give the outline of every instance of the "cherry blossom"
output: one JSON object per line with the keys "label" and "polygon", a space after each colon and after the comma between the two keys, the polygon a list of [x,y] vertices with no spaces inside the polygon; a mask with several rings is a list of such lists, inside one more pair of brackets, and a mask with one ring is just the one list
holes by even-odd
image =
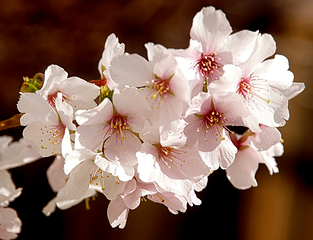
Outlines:
{"label": "cherry blossom", "polygon": [[75,110],[80,109],[88,109],[96,106],[96,103],[93,101],[100,93],[99,87],[82,79],[78,77],[73,77],[67,78],[67,72],[62,68],[56,65],[50,65],[45,72],[45,80],[43,86],[40,90],[35,92],[40,95],[45,99],[55,108],[55,100],[59,92],[62,93],[62,99],[71,105]]}
{"label": "cherry blossom", "polygon": [[[239,189],[246,189],[252,186],[257,187],[257,182],[255,176],[257,170],[260,163],[264,163],[268,167],[270,174],[277,173],[278,171],[277,164],[274,157],[278,157],[282,155],[283,151],[282,144],[278,141],[272,145],[269,149],[265,150],[259,150],[252,142],[253,135],[249,130],[242,136],[232,136],[232,140],[238,149],[235,159],[232,165],[226,169],[227,177],[234,186]],[[263,138],[264,142],[268,139]]]}
{"label": "cherry blossom", "polygon": [[42,157],[45,157],[62,153],[64,156],[69,153],[72,149],[71,136],[70,138],[71,131],[75,131],[76,127],[73,123],[73,108],[68,104],[62,100],[62,95],[60,92],[55,100],[56,110],[44,99],[40,95],[32,93],[23,93],[19,101],[17,106],[20,112],[29,114],[33,119],[23,131],[23,135],[26,141],[31,144],[33,148],[37,150]]}
{"label": "cherry blossom", "polygon": [[[276,46],[272,36],[266,34],[258,36],[253,52],[248,60],[237,67],[232,65],[228,65],[224,67],[225,74],[219,80],[212,83],[209,87],[211,92],[235,92],[243,97],[247,106],[259,124],[264,124],[273,127],[281,126],[285,124],[285,120],[289,119],[289,114],[287,108],[287,102],[288,100],[281,91],[287,89],[292,86],[293,76],[292,72],[288,71],[289,66],[287,58],[281,55],[276,55],[274,59],[263,60],[270,56],[275,52]],[[276,114],[276,110],[282,113],[281,115]],[[253,131],[258,131],[255,127]]]}
{"label": "cherry blossom", "polygon": [[133,166],[137,163],[136,152],[141,149],[141,142],[133,132],[139,132],[144,126],[144,119],[142,115],[144,112],[149,110],[148,106],[143,96],[136,89],[126,88],[120,91],[117,89],[115,90],[112,98],[112,102],[107,98],[96,107],[94,108],[77,114],[76,119],[77,123],[80,125],[77,129],[78,140],[82,146],[91,150],[98,149],[104,152],[106,158],[115,161],[119,161],[127,164]]}
{"label": "cherry blossom", "polygon": [[175,58],[165,47],[149,43],[145,45],[148,51],[148,55],[149,61],[136,54],[125,54],[115,58],[112,60],[110,69],[111,75],[114,81],[122,85],[127,85],[140,88],[142,93],[145,97],[151,109],[148,116],[154,124],[158,124],[159,126],[163,126],[164,130],[172,128],[171,124],[183,116],[186,103],[189,103],[190,99],[190,93],[187,81],[179,69]]}
{"label": "cherry blossom", "polygon": [[180,67],[186,75],[190,85],[193,90],[192,96],[196,95],[203,90],[206,90],[207,85],[213,81],[218,79],[224,74],[223,66],[227,64],[239,64],[247,60],[253,49],[254,42],[258,33],[245,30],[231,35],[232,29],[223,11],[217,10],[213,7],[204,7],[201,11],[196,14],[194,18],[190,33],[191,37],[189,47],[184,50],[173,50]]}

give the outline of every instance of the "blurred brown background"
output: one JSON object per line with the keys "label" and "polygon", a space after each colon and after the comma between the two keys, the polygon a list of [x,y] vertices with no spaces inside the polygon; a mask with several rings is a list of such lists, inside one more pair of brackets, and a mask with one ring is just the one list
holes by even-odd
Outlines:
{"label": "blurred brown background", "polygon": [[[283,157],[276,159],[281,173],[270,176],[265,166],[260,166],[257,175],[258,187],[244,191],[235,190],[227,180],[223,171],[217,171],[210,177],[208,187],[198,195],[203,202],[201,206],[189,207],[185,214],[172,215],[164,206],[147,202],[130,213],[125,230],[114,229],[110,227],[106,216],[107,200],[102,196],[91,202],[91,210],[86,211],[83,203],[66,211],[58,210],[47,219],[40,211],[54,195],[47,184],[45,172],[53,159],[49,158],[38,161],[30,165],[12,170],[13,178],[18,187],[23,187],[23,194],[10,205],[16,210],[23,223],[22,231],[18,239],[147,239],[151,240],[170,239],[207,239],[274,240],[313,239],[313,168],[312,131],[313,51],[313,0],[227,0],[223,1],[211,0],[113,0],[44,0],[0,0],[0,120],[6,119],[17,113],[16,104],[23,75],[31,77],[38,72],[44,72],[47,66],[53,63],[62,67],[72,76],[79,76],[87,80],[99,78],[97,65],[102,53],[107,36],[113,31],[126,46],[126,51],[146,56],[144,44],[149,41],[173,48],[187,48],[189,40],[189,32],[193,17],[204,6],[212,5],[225,12],[234,32],[244,29],[255,30],[273,35],[277,43],[277,53],[284,55],[290,60],[290,69],[295,75],[295,81],[306,83],[306,90],[290,102],[291,117],[286,126],[280,129],[283,135],[285,150]],[[12,134],[17,139],[21,136],[22,128],[0,132],[1,135]]]}

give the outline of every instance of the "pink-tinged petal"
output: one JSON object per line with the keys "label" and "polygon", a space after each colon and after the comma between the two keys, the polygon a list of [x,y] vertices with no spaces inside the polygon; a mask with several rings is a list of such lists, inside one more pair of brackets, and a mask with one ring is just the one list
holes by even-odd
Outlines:
{"label": "pink-tinged petal", "polygon": [[64,166],[64,173],[67,175],[77,166],[82,162],[86,160],[93,160],[97,154],[97,153],[87,149],[75,149],[75,150],[70,153],[70,154],[66,156]]}
{"label": "pink-tinged petal", "polygon": [[78,136],[78,140],[82,146],[92,150],[96,149],[99,145],[103,143],[103,139],[105,132],[103,131],[104,127],[104,124],[97,124],[93,125],[82,125],[78,127],[76,133]]}
{"label": "pink-tinged petal", "polygon": [[107,158],[113,161],[119,161],[124,164],[128,165],[133,166],[137,163],[136,152],[140,150],[142,143],[131,131],[127,130],[123,132],[124,139],[120,139],[117,135],[117,133],[113,133],[105,142],[104,147],[104,153]]}
{"label": "pink-tinged petal", "polygon": [[89,198],[95,195],[96,193],[95,189],[89,188],[84,195],[76,199],[72,199],[68,196],[64,195],[64,192],[61,188],[60,192],[59,190],[56,199],[56,204],[59,209],[64,210],[68,209],[80,203],[87,198]]}
{"label": "pink-tinged petal", "polygon": [[181,72],[177,70],[177,72],[171,79],[169,83],[170,90],[176,97],[185,102],[188,103],[190,102],[190,93],[191,95],[190,89],[188,83],[186,79]]}
{"label": "pink-tinged petal", "polygon": [[251,55],[254,48],[255,42],[258,36],[258,31],[254,32],[247,30],[243,30],[229,36],[226,43],[224,48],[231,52],[232,54],[233,60],[233,64],[237,65],[242,63],[248,60],[248,59]]}
{"label": "pink-tinged petal", "polygon": [[247,189],[251,187],[252,186],[256,187],[257,186],[257,182],[255,178],[255,174],[258,168],[258,162],[259,156],[256,155],[260,154],[250,147],[240,151],[236,154],[236,158],[232,165],[228,168],[226,169],[227,177],[234,187],[238,188],[239,189]]}
{"label": "pink-tinged petal", "polygon": [[85,124],[88,125],[100,124],[104,124],[112,118],[113,114],[113,107],[111,101],[107,98],[105,98],[98,106],[92,109],[85,111],[78,111],[77,113],[76,120],[79,125]]}
{"label": "pink-tinged petal", "polygon": [[46,215],[45,216],[49,217],[54,211],[55,213],[56,207],[56,197],[52,199],[51,199],[46,206],[42,209],[42,213]]}
{"label": "pink-tinged petal", "polygon": [[122,42],[120,45],[119,40],[114,33],[113,33],[108,36],[106,41],[105,43],[104,50],[102,54],[102,58],[100,60],[98,65],[98,69],[101,76],[103,74],[103,70],[101,65],[103,65],[107,70],[110,66],[110,63],[112,59],[116,56],[118,56],[124,53],[125,46]]}
{"label": "pink-tinged petal", "polygon": [[62,101],[62,95],[61,92],[55,100],[55,106],[61,121],[67,128],[71,130],[75,130],[76,128],[76,127],[73,123],[73,110],[72,106],[67,103]]}
{"label": "pink-tinged petal", "polygon": [[111,62],[110,72],[113,81],[117,83],[122,85],[137,86],[143,86],[147,84],[146,82],[151,80],[155,78],[152,67],[147,60],[140,56],[141,55],[133,54],[128,55],[124,54],[114,58]]}
{"label": "pink-tinged petal", "polygon": [[90,179],[90,174],[92,170],[95,166],[94,162],[90,160],[86,160],[81,163],[72,170],[70,174],[69,178],[64,188],[63,187],[64,195],[70,198],[71,199],[78,199],[84,195],[87,191],[89,189]]}
{"label": "pink-tinged petal", "polygon": [[177,155],[175,155],[173,161],[176,165],[172,164],[173,168],[175,166],[179,172],[180,171],[183,174],[190,180],[196,182],[200,180],[206,176],[210,174],[210,170],[202,160],[201,157],[198,152],[196,147],[193,148],[189,149],[181,149],[177,150]]}
{"label": "pink-tinged petal", "polygon": [[237,149],[231,141],[228,136],[229,135],[225,135],[225,140],[223,140],[215,150],[211,151],[203,152],[205,151],[199,151],[200,154],[203,160],[209,168],[211,168],[213,171],[218,169],[220,167],[223,169],[227,169],[233,162],[235,158],[236,152],[237,154]]}
{"label": "pink-tinged petal", "polygon": [[65,132],[65,128],[62,124],[50,122],[43,122],[35,121],[30,124],[24,129],[23,134],[24,138],[42,157],[46,157],[57,154],[61,153],[61,146],[63,138]]}
{"label": "pink-tinged petal", "polygon": [[139,93],[137,89],[132,88],[128,88],[120,91],[119,93],[117,89],[113,96],[113,100],[114,106],[119,114],[124,117],[127,117],[127,123],[132,131],[137,132],[138,132],[143,128],[144,124],[144,119],[142,116],[145,111],[149,111],[149,107],[146,100],[143,96],[143,95]]}
{"label": "pink-tinged petal", "polygon": [[153,59],[151,63],[153,66],[154,72],[158,78],[164,79],[168,79],[175,74],[178,64],[174,56],[169,52],[166,53],[168,54],[156,54]]}
{"label": "pink-tinged petal", "polygon": [[184,133],[187,138],[186,143],[186,144],[188,147],[192,147],[198,142],[200,134],[197,130],[200,127],[201,123],[202,120],[200,118],[193,115],[191,115],[187,117],[186,116],[185,121],[188,123],[184,129]]}
{"label": "pink-tinged petal", "polygon": [[223,67],[224,73],[219,79],[218,81],[214,81],[209,84],[208,89],[211,95],[217,94],[218,93],[222,94],[226,94],[229,92],[236,92],[237,90],[238,84],[240,83],[241,79],[241,69],[234,65],[228,64]]}
{"label": "pink-tinged petal", "polygon": [[17,105],[18,110],[22,113],[27,113],[31,114],[34,118],[36,120],[47,121],[48,119],[55,122],[58,122],[58,117],[54,110],[46,100],[41,96],[37,94],[33,93],[22,93]]}
{"label": "pink-tinged petal", "polygon": [[67,174],[66,176],[63,169],[64,167],[64,160],[65,160],[61,155],[57,155],[52,163],[47,170],[47,177],[49,184],[51,188],[54,192],[58,192],[60,189],[64,187],[68,178]]}
{"label": "pink-tinged petal", "polygon": [[148,199],[154,202],[159,203],[165,205],[172,214],[178,214],[178,211],[183,212],[185,212],[187,208],[187,203],[185,199],[181,196],[177,195],[173,193],[167,192],[163,192],[165,193],[159,193],[152,195],[149,196]]}
{"label": "pink-tinged petal", "polygon": [[20,219],[19,219],[15,210],[11,208],[0,208],[0,238],[4,240],[14,239],[18,237],[18,235],[16,234],[20,233],[22,223]]}
{"label": "pink-tinged petal", "polygon": [[106,159],[98,155],[95,158],[94,163],[105,172],[109,173],[116,177],[117,177],[122,181],[128,181],[132,179],[134,177],[135,171],[133,167],[125,165],[122,165],[119,161],[115,161],[113,162]]}
{"label": "pink-tinged petal", "polygon": [[223,45],[224,41],[232,31],[231,27],[225,15],[221,10],[217,10],[213,7],[205,7],[199,12],[195,15],[192,26],[190,34],[192,39],[194,39],[202,43],[203,47],[203,51],[206,53],[212,53],[216,51]]}
{"label": "pink-tinged petal", "polygon": [[12,182],[11,174],[6,170],[0,170],[0,181],[1,185],[0,190],[0,207],[7,207],[9,204],[9,202],[13,201],[19,196],[20,196],[22,189],[20,188],[16,189],[16,187],[13,181]]}
{"label": "pink-tinged petal", "polygon": [[208,129],[200,129],[200,131],[198,133],[199,135],[198,150],[204,152],[210,152],[216,149],[221,143],[223,138],[225,138],[225,134],[226,134],[225,130],[219,126],[213,126],[215,127],[211,127]]}
{"label": "pink-tinged petal", "polygon": [[136,209],[140,204],[141,201],[140,196],[141,198],[141,193],[140,189],[138,189],[137,185],[137,181],[134,179],[133,179],[126,184],[124,192],[121,195],[125,204],[127,207],[128,208],[132,210]]}
{"label": "pink-tinged petal", "polygon": [[36,93],[47,99],[49,93],[57,91],[57,88],[60,83],[67,78],[68,75],[66,71],[62,68],[56,65],[50,65],[45,71],[45,77],[43,87],[39,90]]}
{"label": "pink-tinged petal", "polygon": [[269,57],[275,53],[276,49],[276,44],[272,36],[268,34],[263,34],[258,36],[254,49],[249,59],[244,63],[240,65],[243,74],[241,75],[244,77],[248,77],[263,60]]}
{"label": "pink-tinged petal", "polygon": [[262,161],[259,162],[265,163],[271,175],[274,173],[278,173],[279,172],[276,161],[275,161],[274,157],[279,157],[283,154],[284,150],[282,143],[279,142],[267,150],[266,151],[262,151],[261,153],[263,157]]}
{"label": "pink-tinged petal", "polygon": [[[41,155],[34,149],[31,146],[28,142],[26,142],[24,138],[22,138],[18,141],[14,141],[2,151],[1,150],[1,145],[0,148],[0,156],[1,154],[0,161],[0,169],[9,169],[25,165],[41,158]],[[3,135],[0,139],[5,138],[7,137]],[[10,138],[7,139],[10,140]]]}
{"label": "pink-tinged petal", "polygon": [[221,114],[222,112],[224,116],[228,125],[235,124],[236,124],[236,120],[241,120],[242,117],[247,117],[251,114],[244,104],[243,99],[240,95],[239,95],[235,93],[231,92],[226,95],[214,95],[213,100],[216,111],[217,109]]}
{"label": "pink-tinged petal", "polygon": [[259,133],[251,137],[253,143],[258,150],[266,150],[277,143],[281,140],[281,134],[279,130],[277,128],[273,127],[269,127],[265,125],[260,125],[262,132]]}
{"label": "pink-tinged petal", "polygon": [[[192,189],[192,183],[190,180],[186,179],[181,179],[182,175],[176,171],[171,173],[169,173],[169,169],[162,165],[158,168],[162,167],[162,169],[158,170],[155,182],[163,189],[166,191],[174,193],[180,195],[187,195]],[[174,177],[177,175],[178,179]]]}
{"label": "pink-tinged petal", "polygon": [[157,155],[157,149],[153,146],[150,144],[144,142],[142,145],[142,149],[136,154],[138,159],[138,165],[137,170],[139,179],[140,179],[145,182],[151,182],[155,180],[154,169],[155,157],[153,156]]}
{"label": "pink-tinged petal", "polygon": [[259,77],[261,79],[265,79],[270,86],[278,89],[279,90],[284,90],[290,87],[292,84],[294,77],[293,73],[290,71],[288,71],[289,65],[288,60],[285,56],[279,55],[275,55],[275,59],[270,59],[263,62],[255,69],[254,74],[255,75]]}
{"label": "pink-tinged petal", "polygon": [[108,206],[107,213],[108,219],[110,223],[110,225],[114,228],[118,226],[119,226],[120,229],[123,229],[125,227],[128,216],[129,210],[126,206],[123,200],[120,196],[118,196],[110,202]]}
{"label": "pink-tinged petal", "polygon": [[77,77],[71,77],[61,82],[59,86],[60,92],[65,95],[65,99],[75,110],[80,109],[88,109],[92,108],[96,106],[96,104],[94,100],[100,93],[100,88],[94,84],[87,82],[87,81]]}
{"label": "pink-tinged petal", "polygon": [[281,91],[286,97],[289,100],[295,97],[302,92],[305,88],[305,84],[303,83],[294,82],[288,89]]}

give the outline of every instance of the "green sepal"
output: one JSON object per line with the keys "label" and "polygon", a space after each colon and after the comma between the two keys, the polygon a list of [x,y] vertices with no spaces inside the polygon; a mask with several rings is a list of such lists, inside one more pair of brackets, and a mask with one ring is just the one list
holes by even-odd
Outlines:
{"label": "green sepal", "polygon": [[105,98],[109,98],[112,103],[113,92],[115,91],[109,89],[109,88],[106,84],[105,86],[101,86],[100,89],[100,93],[99,100],[100,104]]}
{"label": "green sepal", "polygon": [[20,92],[24,93],[27,92],[35,93],[36,91],[41,89],[43,85],[44,81],[44,75],[41,73],[36,73],[33,78],[25,77],[23,77],[23,81],[24,81],[20,89]]}

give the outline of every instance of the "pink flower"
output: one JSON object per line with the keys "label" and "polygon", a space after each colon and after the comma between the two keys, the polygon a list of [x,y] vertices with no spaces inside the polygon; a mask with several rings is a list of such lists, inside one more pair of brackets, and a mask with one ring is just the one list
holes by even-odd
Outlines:
{"label": "pink flower", "polygon": [[195,144],[198,144],[198,150],[204,152],[210,152],[217,148],[221,142],[225,140],[227,135],[230,131],[227,127],[227,125],[241,125],[241,118],[249,116],[250,114],[248,110],[244,106],[241,98],[234,93],[230,93],[226,95],[211,95],[203,92],[193,98],[192,103],[187,111],[185,121],[188,123],[184,130],[187,140],[186,144],[191,147]]}
{"label": "pink flower", "polygon": [[108,206],[107,213],[109,221],[112,227],[116,227],[119,226],[120,230],[124,228],[126,224],[129,212],[129,210],[134,210],[139,206],[141,201],[151,200],[151,201],[165,205],[172,214],[178,214],[178,211],[185,212],[187,208],[187,202],[191,206],[196,205],[200,205],[201,201],[196,197],[193,190],[188,196],[183,196],[168,192],[161,188],[155,183],[146,183],[139,181],[134,178],[133,180],[129,181],[125,187],[124,191],[110,202]]}
{"label": "pink flower", "polygon": [[94,108],[77,114],[76,120],[80,125],[77,129],[77,139],[82,146],[92,150],[97,149],[104,152],[105,157],[113,161],[119,161],[132,166],[137,163],[136,152],[141,149],[141,143],[137,136],[133,132],[138,132],[144,127],[144,122],[143,113],[149,109],[143,96],[135,89],[126,88],[120,91],[116,89],[113,95],[113,103],[107,98],[96,107]]}
{"label": "pink flower", "polygon": [[189,47],[184,50],[173,50],[180,67],[186,75],[190,85],[193,90],[192,96],[194,96],[201,92],[205,86],[215,80],[219,79],[224,73],[223,66],[227,64],[238,64],[246,61],[252,52],[253,46],[257,33],[248,31],[242,31],[232,35],[229,34],[233,31],[225,15],[221,10],[217,10],[213,7],[205,7],[194,16],[192,27],[190,33],[191,38]]}
{"label": "pink flower", "polygon": [[[269,149],[265,150],[260,150],[255,147],[252,142],[255,134],[248,130],[243,136],[233,135],[232,138],[233,143],[235,144],[238,150],[234,161],[231,166],[226,169],[227,177],[234,186],[239,189],[246,189],[252,186],[257,187],[257,182],[255,176],[257,170],[260,163],[264,163],[268,167],[270,174],[277,173],[278,171],[277,164],[274,158],[282,155],[283,151],[283,147],[279,140],[272,145]],[[263,138],[264,142],[268,139]],[[262,136],[267,133],[261,133]]]}
{"label": "pink flower", "polygon": [[[257,126],[259,124],[264,124],[273,127],[281,126],[285,124],[285,120],[289,119],[289,114],[287,104],[288,100],[282,92],[292,86],[293,76],[292,72],[288,71],[289,66],[287,58],[277,54],[274,59],[264,60],[275,52],[276,47],[275,42],[271,36],[267,34],[263,34],[258,36],[254,49],[250,57],[246,62],[239,65],[238,67],[231,65],[224,66],[225,74],[218,80],[209,85],[209,91],[222,93],[235,92],[241,96],[252,114]],[[255,126],[247,124],[254,131],[260,131]]]}
{"label": "pink flower", "polygon": [[62,68],[56,65],[50,65],[45,72],[45,78],[44,83],[42,88],[35,93],[41,95],[44,99],[48,101],[51,106],[55,107],[55,100],[59,92],[62,93],[62,100],[65,101],[72,106],[75,111],[78,109],[87,109],[92,108],[96,106],[94,100],[100,93],[99,87],[82,79],[77,77],[73,77],[67,78],[67,72]]}
{"label": "pink flower", "polygon": [[186,103],[189,103],[190,95],[189,88],[186,80],[180,70],[174,57],[165,47],[149,43],[145,45],[148,51],[149,61],[136,54],[125,54],[115,58],[112,60],[110,70],[112,79],[116,82],[122,85],[127,85],[140,88],[142,93],[145,97],[151,109],[149,114],[149,118],[153,123],[163,127],[165,129],[170,129],[172,123],[183,116]]}
{"label": "pink flower", "polygon": [[[44,99],[40,95],[32,93],[23,93],[17,105],[20,112],[28,114],[28,118],[26,122],[27,127],[23,130],[23,135],[26,141],[43,157],[54,155],[61,153],[65,156],[67,154],[72,150],[71,136],[72,131],[75,131],[76,127],[73,123],[73,108],[68,104],[62,100],[62,95],[60,92],[55,100],[55,109]],[[23,125],[23,120],[20,121]]]}

